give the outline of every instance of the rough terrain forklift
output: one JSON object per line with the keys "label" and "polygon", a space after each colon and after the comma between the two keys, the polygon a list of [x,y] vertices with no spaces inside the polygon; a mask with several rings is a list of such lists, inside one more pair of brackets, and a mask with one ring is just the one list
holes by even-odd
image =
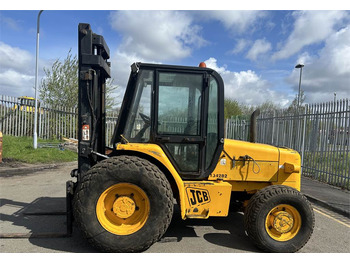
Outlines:
{"label": "rough terrain forklift", "polygon": [[[78,181],[67,181],[69,193],[73,199],[72,204],[75,221],[91,244],[102,251],[119,252],[142,252],[162,238],[172,220],[174,203],[178,204],[182,219],[203,219],[228,216],[230,207],[239,207],[244,214],[244,223],[247,236],[261,249],[268,252],[296,252],[306,244],[313,232],[314,216],[312,206],[300,192],[301,161],[299,153],[291,149],[256,143],[253,124],[249,142],[224,139],[224,82],[217,72],[204,66],[196,67],[135,63],[131,67],[131,71],[124,98],[111,142],[113,148],[105,147],[105,82],[110,76],[109,49],[103,37],[92,32],[89,24],[79,24],[78,30],[79,48],[79,147],[78,168],[71,173]],[[253,123],[257,114],[253,114]]]}

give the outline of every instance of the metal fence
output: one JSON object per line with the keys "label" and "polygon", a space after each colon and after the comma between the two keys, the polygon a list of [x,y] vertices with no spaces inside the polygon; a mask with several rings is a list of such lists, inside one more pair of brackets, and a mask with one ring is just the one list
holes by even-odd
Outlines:
{"label": "metal fence", "polygon": [[[0,96],[0,129],[5,135],[22,136],[33,136],[34,116],[35,109],[34,104],[34,100],[20,98],[7,96]],[[78,123],[77,112],[77,108],[58,107],[54,108],[41,104],[38,110],[38,137],[42,139],[53,139],[72,138],[77,139],[77,127]],[[117,118],[117,112],[106,112],[106,143],[109,145],[113,133]]]}
{"label": "metal fence", "polygon": [[[349,148],[350,114],[349,101],[346,99],[333,102],[308,105],[303,106],[299,112],[291,112],[287,110],[277,110],[273,112],[262,112],[257,121],[257,142],[262,143],[292,148],[300,152],[302,159],[303,175],[344,188],[350,189],[350,161]],[[33,101],[7,96],[0,96],[0,129],[5,135],[24,136],[33,136],[34,106]],[[38,137],[44,139],[77,138],[77,109],[66,108],[62,107],[50,108],[41,103],[38,113]],[[242,140],[249,140],[250,117],[236,117],[226,120],[225,134],[227,138]],[[110,142],[117,119],[117,112],[106,112],[106,144],[111,146]],[[183,123],[187,123],[186,119],[173,117],[165,120],[167,128],[183,128]],[[136,119],[133,132],[137,132],[143,124],[142,119]]]}
{"label": "metal fence", "polygon": [[[22,136],[33,136],[34,116],[35,111],[34,102],[35,100],[31,98],[0,96],[0,129],[5,135]],[[55,139],[70,138],[77,139],[78,137],[77,129],[78,125],[78,119],[77,108],[73,108],[59,107],[53,108],[41,103],[38,110],[38,124],[37,128],[38,132],[38,138],[45,139]],[[164,131],[176,133],[181,133],[185,129],[187,122],[187,118],[185,117],[169,116],[161,120]],[[114,111],[106,111],[106,145],[111,146],[111,140],[117,120],[118,112]],[[138,116],[135,120],[131,135],[133,137],[139,132],[144,125],[144,121]],[[209,122],[210,128],[215,124]],[[150,131],[147,129],[146,134]]]}
{"label": "metal fence", "polygon": [[[306,105],[301,108],[299,112],[290,112],[290,110],[277,110],[273,112],[262,112],[257,121],[257,142],[273,145],[292,148],[296,150],[301,154],[303,175],[340,187],[350,190],[350,157],[349,153],[350,111],[349,99],[345,99],[334,102],[323,103]],[[231,139],[248,140],[250,124],[248,119],[231,118],[226,121],[226,137]]]}

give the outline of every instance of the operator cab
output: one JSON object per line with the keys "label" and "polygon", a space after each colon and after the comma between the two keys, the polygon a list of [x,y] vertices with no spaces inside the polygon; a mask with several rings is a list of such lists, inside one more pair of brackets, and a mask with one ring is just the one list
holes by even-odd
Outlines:
{"label": "operator cab", "polygon": [[224,87],[222,79],[218,73],[209,68],[197,67],[174,66],[153,64],[136,63],[131,66],[132,69],[112,142],[115,148],[115,143],[150,143],[159,145],[170,160],[183,179],[202,179],[206,177],[214,170],[223,147],[224,137]]}

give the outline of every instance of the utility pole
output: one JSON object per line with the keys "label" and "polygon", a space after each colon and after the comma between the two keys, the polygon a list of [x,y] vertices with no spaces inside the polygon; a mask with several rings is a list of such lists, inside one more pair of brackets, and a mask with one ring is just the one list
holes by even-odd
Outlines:
{"label": "utility pole", "polygon": [[37,29],[36,48],[36,60],[35,79],[35,104],[34,123],[33,141],[33,145],[34,149],[37,149],[37,127],[38,109],[37,95],[38,81],[38,65],[39,47],[39,36],[40,20],[40,16],[43,11],[44,10],[41,10],[38,15],[37,20]]}

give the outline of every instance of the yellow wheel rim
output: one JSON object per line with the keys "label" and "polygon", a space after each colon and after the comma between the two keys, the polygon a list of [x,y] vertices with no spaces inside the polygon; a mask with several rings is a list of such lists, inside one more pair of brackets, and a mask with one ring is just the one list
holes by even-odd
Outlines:
{"label": "yellow wheel rim", "polygon": [[97,202],[96,208],[96,212],[99,223],[108,231],[114,234],[121,235],[129,235],[135,233],[143,227],[149,217],[150,207],[150,202],[144,191],[139,187],[133,184],[127,183],[119,183],[107,188],[100,196]]}
{"label": "yellow wheel rim", "polygon": [[298,211],[292,206],[284,204],[282,204],[273,208],[268,214],[265,221],[265,227],[267,232],[272,239],[279,241],[287,241],[293,239],[298,233],[301,227],[301,217]]}

